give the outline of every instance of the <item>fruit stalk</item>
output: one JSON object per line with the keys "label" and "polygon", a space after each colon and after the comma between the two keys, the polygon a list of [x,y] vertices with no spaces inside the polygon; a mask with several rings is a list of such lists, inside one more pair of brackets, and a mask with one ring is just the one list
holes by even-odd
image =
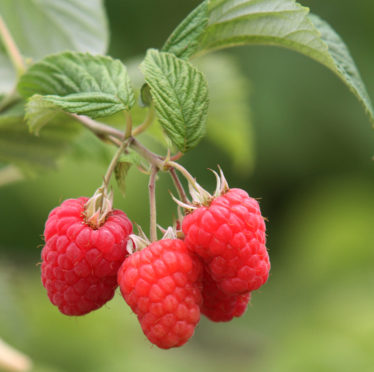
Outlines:
{"label": "fruit stalk", "polygon": [[150,236],[151,242],[155,242],[157,239],[157,220],[156,199],[156,179],[158,171],[158,167],[152,166],[152,168],[148,187],[149,189],[150,214]]}
{"label": "fruit stalk", "polygon": [[20,77],[26,70],[25,64],[21,54],[16,44],[5,23],[3,19],[0,14],[0,36],[3,42],[3,44],[6,50],[8,55],[11,60],[16,71],[18,77]]}

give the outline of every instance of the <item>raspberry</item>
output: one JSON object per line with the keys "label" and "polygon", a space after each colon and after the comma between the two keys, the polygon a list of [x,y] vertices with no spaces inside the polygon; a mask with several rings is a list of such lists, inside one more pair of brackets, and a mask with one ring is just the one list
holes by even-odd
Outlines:
{"label": "raspberry", "polygon": [[126,258],[118,273],[118,281],[122,295],[127,303],[138,317],[143,331],[147,338],[154,344],[161,348],[166,349],[173,347],[178,347],[186,343],[193,334],[200,317],[201,291],[201,265],[198,259],[189,252],[182,240],[174,239],[164,239],[151,244],[142,250],[138,251]]}
{"label": "raspberry", "polygon": [[85,223],[84,214],[84,205],[89,198],[81,197],[77,199],[66,199],[62,204],[51,211],[46,222],[44,233],[45,245],[42,251],[42,261],[41,272],[42,282],[52,303],[57,306],[61,312],[67,315],[82,315],[99,308],[113,297],[117,284],[116,278],[117,272],[127,253],[126,246],[129,235],[132,231],[132,225],[125,213],[119,210],[114,210],[109,213],[104,223],[96,229]]}
{"label": "raspberry", "polygon": [[257,289],[267,281],[270,268],[269,258],[265,245],[265,223],[260,211],[258,202],[241,189],[232,189],[212,199],[208,206],[202,206],[196,209],[184,218],[182,224],[182,229],[185,235],[185,243],[190,250],[198,254],[204,262],[210,275],[220,289],[228,295],[247,293]]}
{"label": "raspberry", "polygon": [[235,317],[240,317],[246,311],[248,303],[250,300],[250,293],[239,295],[228,295],[219,289],[208,273],[204,270],[203,289],[202,293],[203,299],[203,303],[200,309],[202,314],[211,320],[217,322],[226,322],[231,320]]}

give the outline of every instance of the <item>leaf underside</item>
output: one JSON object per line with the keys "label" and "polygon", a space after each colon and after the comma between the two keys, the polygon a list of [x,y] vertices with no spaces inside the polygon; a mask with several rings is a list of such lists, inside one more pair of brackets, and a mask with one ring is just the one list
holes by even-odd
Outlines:
{"label": "leaf underside", "polygon": [[294,50],[316,60],[330,69],[345,83],[363,105],[371,120],[374,124],[374,110],[362,80],[346,45],[331,27],[317,16],[309,14],[309,9],[300,5],[293,0],[210,0],[209,7],[209,24],[201,38],[197,54],[224,48],[242,45],[251,45],[258,44],[279,46]]}

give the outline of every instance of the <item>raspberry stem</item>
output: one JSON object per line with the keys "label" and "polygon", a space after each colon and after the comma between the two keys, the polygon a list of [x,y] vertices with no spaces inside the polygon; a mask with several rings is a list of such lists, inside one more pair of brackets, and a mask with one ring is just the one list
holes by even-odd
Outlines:
{"label": "raspberry stem", "polygon": [[157,174],[159,170],[156,166],[152,165],[151,173],[148,187],[149,189],[150,214],[150,236],[151,242],[155,242],[157,239],[157,220],[156,199],[156,180]]}
{"label": "raspberry stem", "polygon": [[90,118],[86,116],[74,114],[69,115],[77,120],[87,128],[89,129],[96,134],[108,136],[112,136],[123,141],[125,136],[123,132],[117,129],[103,123],[101,123]]}
{"label": "raspberry stem", "polygon": [[127,111],[124,112],[126,121],[125,139],[131,137],[132,131],[133,122],[132,124],[132,118],[131,114]]}
{"label": "raspberry stem", "polygon": [[199,191],[199,189],[195,179],[183,166],[176,162],[172,161],[168,161],[167,164],[169,166],[176,169],[186,178],[190,185],[196,189],[196,191]]}
{"label": "raspberry stem", "polygon": [[144,121],[137,127],[132,131],[132,136],[134,137],[145,131],[152,123],[154,120],[155,116],[155,112],[153,106],[151,106],[148,111],[148,113]]}
{"label": "raspberry stem", "polygon": [[189,203],[189,201],[186,195],[185,191],[181,182],[175,170],[175,168],[170,168],[169,170],[169,174],[170,174],[176,188],[178,192],[180,198],[183,203]]}
{"label": "raspberry stem", "polygon": [[10,32],[3,19],[0,14],[0,37],[6,50],[8,55],[11,60],[16,71],[18,77],[20,77],[26,70],[25,64],[22,56]]}
{"label": "raspberry stem", "polygon": [[103,184],[104,189],[107,190],[112,174],[119,159],[124,150],[126,149],[129,144],[130,140],[126,140],[121,143],[121,144],[117,151],[113,157],[109,165],[105,175],[104,177]]}

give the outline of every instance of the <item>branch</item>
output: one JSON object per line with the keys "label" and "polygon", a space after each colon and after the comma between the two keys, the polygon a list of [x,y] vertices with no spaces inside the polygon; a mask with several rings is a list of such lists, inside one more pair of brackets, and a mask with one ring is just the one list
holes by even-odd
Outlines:
{"label": "branch", "polygon": [[87,128],[94,132],[94,133],[103,135],[112,136],[121,140],[122,142],[125,138],[125,136],[123,132],[117,129],[103,123],[98,122],[86,116],[74,114],[69,115],[77,120]]}
{"label": "branch", "polygon": [[170,168],[169,171],[170,174],[172,179],[177,190],[180,198],[182,202],[187,204],[189,202],[182,184],[175,170],[175,168]]}

